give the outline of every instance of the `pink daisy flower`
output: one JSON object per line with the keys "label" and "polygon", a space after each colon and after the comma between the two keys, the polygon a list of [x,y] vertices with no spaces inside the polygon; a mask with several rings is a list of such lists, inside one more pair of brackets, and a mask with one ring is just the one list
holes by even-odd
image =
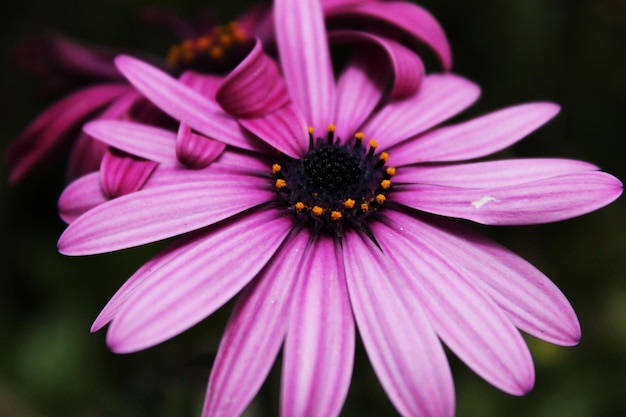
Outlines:
{"label": "pink daisy flower", "polygon": [[[520,159],[480,162],[459,162],[487,156],[516,142],[554,117],[560,108],[553,103],[533,103],[514,106],[454,125],[439,126],[472,104],[480,94],[477,85],[452,73],[425,76],[418,92],[402,99],[386,100],[389,75],[384,66],[367,65],[381,50],[360,48],[335,83],[320,2],[279,0],[273,5],[277,44],[284,82],[273,60],[263,54],[259,44],[227,78],[216,94],[218,104],[152,66],[127,56],[116,59],[119,69],[133,85],[165,112],[198,132],[231,146],[210,168],[192,171],[164,165],[153,171],[154,185],[98,205],[73,221],[59,240],[59,251],[70,256],[108,252],[182,235],[136,272],[113,297],[93,324],[94,332],[110,322],[106,341],[115,352],[132,352],[155,345],[190,328],[240,293],[221,342],[209,380],[203,416],[232,416],[241,414],[260,388],[282,346],[283,352],[281,415],[333,416],[340,413],[351,379],[356,329],[385,391],[400,414],[408,416],[453,416],[455,403],[452,377],[442,343],[489,383],[510,394],[521,395],[533,388],[533,361],[519,330],[554,344],[575,345],[581,334],[576,315],[564,295],[544,274],[506,248],[447,218],[457,218],[490,225],[523,225],[558,221],[591,212],[615,200],[623,192],[620,181],[589,163],[564,159]],[[141,155],[162,133],[140,124],[101,121],[90,124],[90,132],[122,150]],[[402,47],[387,39],[385,51],[403,51]]]}

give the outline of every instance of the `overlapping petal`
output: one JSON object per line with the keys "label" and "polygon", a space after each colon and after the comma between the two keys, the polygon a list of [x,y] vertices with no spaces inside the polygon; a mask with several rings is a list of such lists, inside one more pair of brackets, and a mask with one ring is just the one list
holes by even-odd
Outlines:
{"label": "overlapping petal", "polygon": [[181,122],[178,132],[176,142],[176,157],[180,163],[192,169],[201,169],[206,167],[218,158],[225,149],[226,145],[224,143],[210,139],[202,135],[192,132],[191,128],[185,124]]}
{"label": "overlapping petal", "polygon": [[283,357],[283,373],[281,383],[281,416],[299,416],[322,417],[339,415],[347,394],[352,372],[355,337],[354,322],[346,286],[343,264],[339,242],[329,236],[319,236],[312,242],[305,255],[297,286],[292,294],[292,302]]}
{"label": "overlapping petal", "polygon": [[402,275],[372,242],[364,240],[354,232],[348,232],[343,245],[343,250],[349,294],[355,319],[368,356],[385,391],[401,415],[449,417],[454,416],[454,392],[451,373],[442,347],[426,315],[419,304],[408,305],[403,294],[407,291]]}
{"label": "overlapping petal", "polygon": [[146,270],[147,277],[138,279],[139,283],[124,301],[108,330],[107,343],[116,352],[131,352],[149,347],[175,336],[208,316],[239,292],[265,265],[286,237],[292,225],[291,220],[272,211],[260,210],[235,221],[223,223],[213,228],[210,233],[195,233],[183,238],[183,244],[175,245],[170,252],[162,253],[151,270]]}
{"label": "overlapping petal", "polygon": [[131,155],[117,151],[109,150],[104,156],[102,162],[100,172],[101,181],[103,192],[110,198],[114,198],[134,192],[141,189],[152,173],[158,167],[158,162],[141,159]]}
{"label": "overlapping petal", "polygon": [[62,220],[69,224],[81,215],[90,209],[106,202],[108,198],[104,193],[101,186],[99,172],[95,172],[79,178],[68,185],[63,191],[58,201],[59,214]]}

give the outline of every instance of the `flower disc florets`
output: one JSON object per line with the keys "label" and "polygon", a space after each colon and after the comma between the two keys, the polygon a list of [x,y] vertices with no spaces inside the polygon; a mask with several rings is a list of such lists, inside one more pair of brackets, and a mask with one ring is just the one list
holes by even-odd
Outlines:
{"label": "flower disc florets", "polygon": [[331,233],[339,238],[343,236],[343,229],[347,226],[366,229],[365,219],[377,213],[383,205],[391,188],[391,178],[395,173],[395,168],[385,166],[389,156],[384,152],[376,153],[377,144],[375,140],[369,140],[369,146],[363,146],[363,133],[356,133],[352,142],[344,143],[334,136],[335,126],[330,125],[327,136],[314,138],[313,129],[309,128],[310,142],[309,150],[302,159],[294,159],[285,156],[271,167],[275,178],[275,186],[280,200],[293,210],[299,220],[307,223],[317,232],[322,231]]}

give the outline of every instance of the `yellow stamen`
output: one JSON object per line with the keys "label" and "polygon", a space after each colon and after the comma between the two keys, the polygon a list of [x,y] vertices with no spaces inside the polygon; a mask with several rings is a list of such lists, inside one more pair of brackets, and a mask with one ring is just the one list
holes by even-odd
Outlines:
{"label": "yellow stamen", "polygon": [[388,167],[386,171],[387,175],[391,176],[392,178],[396,173],[396,168],[394,167]]}
{"label": "yellow stamen", "polygon": [[371,148],[376,149],[378,146],[378,144],[376,140],[375,139],[371,139],[369,142],[370,149]]}
{"label": "yellow stamen", "polygon": [[338,211],[332,211],[331,214],[331,218],[333,221],[337,221],[341,220],[342,216],[342,213]]}
{"label": "yellow stamen", "polygon": [[276,174],[281,171],[282,167],[278,164],[276,163],[272,165],[272,173],[275,174]]}
{"label": "yellow stamen", "polygon": [[350,209],[354,208],[355,204],[355,200],[348,198],[350,199],[345,200],[343,204],[345,208]]}
{"label": "yellow stamen", "polygon": [[329,132],[335,132],[336,128],[336,126],[332,123],[328,125],[327,130]]}
{"label": "yellow stamen", "polygon": [[213,59],[217,60],[221,59],[224,55],[224,51],[222,47],[215,45],[209,49],[209,54]]}
{"label": "yellow stamen", "polygon": [[180,61],[181,57],[181,52],[179,46],[175,45],[171,47],[170,48],[168,52],[167,60],[170,65],[174,65],[178,63]]}
{"label": "yellow stamen", "polygon": [[201,36],[197,41],[197,47],[201,50],[208,50],[208,49],[211,45],[211,39],[207,36]]}
{"label": "yellow stamen", "polygon": [[314,206],[311,210],[314,215],[318,217],[322,216],[322,215],[324,211],[321,207],[317,206]]}
{"label": "yellow stamen", "polygon": [[388,161],[389,157],[388,153],[386,152],[382,152],[380,155],[379,159],[385,162],[386,163]]}
{"label": "yellow stamen", "polygon": [[223,34],[219,36],[219,42],[223,45],[227,47],[233,44],[234,42],[234,40],[232,36],[226,33]]}
{"label": "yellow stamen", "polygon": [[381,194],[378,194],[376,197],[376,201],[379,205],[384,203],[386,200],[386,199],[385,195]]}
{"label": "yellow stamen", "polygon": [[302,212],[305,208],[305,205],[301,202],[297,202],[294,207],[298,213]]}
{"label": "yellow stamen", "polygon": [[361,132],[356,132],[358,133],[354,133],[356,134],[354,135],[357,140],[361,140],[361,142],[364,138],[364,134]]}
{"label": "yellow stamen", "polygon": [[285,187],[286,187],[286,181],[283,179],[277,179],[275,183],[275,187],[279,190]]}
{"label": "yellow stamen", "polygon": [[391,186],[391,181],[389,180],[385,180],[381,181],[381,187],[384,189],[389,189]]}
{"label": "yellow stamen", "polygon": [[369,208],[369,206],[367,202],[363,202],[360,207],[363,212],[368,212]]}

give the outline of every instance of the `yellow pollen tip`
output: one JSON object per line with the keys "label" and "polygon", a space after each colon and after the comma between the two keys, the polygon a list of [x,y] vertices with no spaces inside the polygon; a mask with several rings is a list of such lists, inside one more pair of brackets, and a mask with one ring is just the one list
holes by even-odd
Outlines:
{"label": "yellow pollen tip", "polygon": [[364,138],[364,134],[362,132],[359,132],[355,133],[354,137],[359,140],[363,140]]}
{"label": "yellow pollen tip", "polygon": [[369,144],[370,148],[374,148],[374,149],[378,147],[378,144],[376,140],[373,139],[369,141]]}
{"label": "yellow pollen tip", "polygon": [[322,215],[324,211],[321,207],[317,206],[314,206],[311,210],[314,215],[318,217],[322,216]]}
{"label": "yellow pollen tip", "polygon": [[346,209],[350,209],[354,208],[356,201],[352,199],[346,199],[343,204]]}
{"label": "yellow pollen tip", "polygon": [[386,170],[387,175],[392,176],[394,176],[396,173],[396,168],[394,167],[388,167]]}
{"label": "yellow pollen tip", "polygon": [[180,48],[176,45],[171,47],[170,46],[168,53],[167,60],[170,65],[174,65],[176,64],[180,61],[181,57],[181,53]]}
{"label": "yellow pollen tip", "polygon": [[234,40],[232,36],[228,34],[224,33],[225,34],[221,34],[219,38],[219,42],[223,45],[227,47],[233,44]]}
{"label": "yellow pollen tip", "polygon": [[388,153],[386,152],[382,152],[380,155],[380,160],[384,161],[386,163],[388,161],[389,157]]}
{"label": "yellow pollen tip", "polygon": [[209,53],[210,57],[217,60],[222,58],[224,54],[224,51],[222,47],[218,46],[214,46],[210,48]]}
{"label": "yellow pollen tip", "polygon": [[342,213],[339,211],[332,211],[331,214],[331,218],[333,221],[337,221],[341,220],[342,216]]}
{"label": "yellow pollen tip", "polygon": [[300,202],[297,202],[294,207],[298,213],[302,212],[305,208],[305,207],[304,203]]}
{"label": "yellow pollen tip", "polygon": [[363,202],[360,206],[361,210],[364,212],[368,212],[369,210],[369,206],[367,202]]}
{"label": "yellow pollen tip", "polygon": [[377,194],[379,195],[376,195],[376,201],[379,205],[384,203],[386,200],[386,199],[385,195],[381,194]]}
{"label": "yellow pollen tip", "polygon": [[286,187],[286,181],[283,179],[277,179],[275,183],[276,188],[279,190],[285,187]]}
{"label": "yellow pollen tip", "polygon": [[211,39],[207,36],[202,36],[204,37],[200,37],[197,41],[197,47],[202,50],[206,50],[210,47],[211,43]]}
{"label": "yellow pollen tip", "polygon": [[381,184],[380,184],[383,189],[389,189],[391,186],[391,181],[389,180],[385,180],[381,181]]}
{"label": "yellow pollen tip", "polygon": [[327,131],[330,132],[335,132],[336,128],[337,127],[333,124],[329,124],[327,128]]}
{"label": "yellow pollen tip", "polygon": [[281,165],[275,163],[275,164],[272,165],[272,173],[275,174],[276,174],[281,171],[282,168]]}
{"label": "yellow pollen tip", "polygon": [[308,132],[311,136],[314,132],[314,128],[311,126],[309,126],[308,128]]}

